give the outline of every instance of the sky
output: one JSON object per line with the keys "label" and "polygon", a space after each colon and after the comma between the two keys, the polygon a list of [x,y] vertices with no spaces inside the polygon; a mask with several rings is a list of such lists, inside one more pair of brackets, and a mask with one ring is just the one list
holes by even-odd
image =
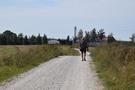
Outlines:
{"label": "sky", "polygon": [[130,40],[129,37],[133,34],[131,33],[135,33],[135,0],[0,0],[0,33],[1,33],[6,30],[10,30],[16,33],[22,33],[25,35],[33,35],[31,34],[37,35],[39,32],[41,35],[45,33],[48,37],[53,38],[66,38],[68,34],[71,38],[72,36],[73,38],[74,26],[77,26],[77,30],[83,29],[83,31],[89,31],[95,28],[98,30],[102,28],[103,29],[105,30],[106,34],[107,35],[111,33],[113,33],[114,37],[119,40]]}

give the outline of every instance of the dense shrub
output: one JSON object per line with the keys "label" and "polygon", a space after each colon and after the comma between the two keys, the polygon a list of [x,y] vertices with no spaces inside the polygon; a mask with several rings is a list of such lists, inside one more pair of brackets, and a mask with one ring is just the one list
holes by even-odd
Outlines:
{"label": "dense shrub", "polygon": [[93,49],[92,50],[92,55],[94,59],[94,61],[97,67],[97,71],[99,72],[99,75],[105,83],[103,83],[107,86],[108,90],[135,90],[135,47],[121,44],[113,43],[114,44],[105,45],[97,47]]}

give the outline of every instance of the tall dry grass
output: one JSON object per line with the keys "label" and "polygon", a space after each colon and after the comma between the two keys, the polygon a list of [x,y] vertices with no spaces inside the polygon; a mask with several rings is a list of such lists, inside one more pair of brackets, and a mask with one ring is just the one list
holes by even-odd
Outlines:
{"label": "tall dry grass", "polygon": [[0,46],[0,82],[9,78],[19,73],[21,73],[30,69],[40,64],[41,63],[42,63],[49,60],[49,59],[62,55],[78,55],[78,52],[74,50],[74,49],[70,47],[72,46],[55,45],[32,45],[28,46]]}
{"label": "tall dry grass", "polygon": [[107,86],[107,90],[135,90],[135,48],[134,46],[130,46],[116,43],[112,43],[114,44],[105,45],[97,47],[91,50],[93,58],[97,68],[97,72],[98,72],[100,77],[101,77],[103,81],[105,86]]}

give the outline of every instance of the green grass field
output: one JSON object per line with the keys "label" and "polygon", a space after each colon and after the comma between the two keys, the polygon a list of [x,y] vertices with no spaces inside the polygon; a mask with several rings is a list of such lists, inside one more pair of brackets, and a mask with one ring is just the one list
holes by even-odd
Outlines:
{"label": "green grass field", "polygon": [[104,86],[105,86],[107,90],[135,90],[135,46],[124,45],[122,44],[115,43],[113,44],[105,45],[97,47],[91,49],[93,59],[96,66],[97,72],[99,73],[99,77],[103,80]]}
{"label": "green grass field", "polygon": [[23,72],[25,72],[36,66],[38,66],[38,65],[51,59],[52,58],[63,55],[78,55],[80,54],[71,47],[73,46],[59,45],[32,45],[24,46],[26,45],[14,46],[9,45],[7,46],[0,46],[0,82],[2,82],[14,76]]}

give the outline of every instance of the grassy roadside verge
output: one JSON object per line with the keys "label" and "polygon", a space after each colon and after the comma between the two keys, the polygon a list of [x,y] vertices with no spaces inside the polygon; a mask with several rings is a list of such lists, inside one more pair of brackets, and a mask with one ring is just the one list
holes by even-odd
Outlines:
{"label": "grassy roadside verge", "polygon": [[99,76],[103,81],[104,85],[106,88],[106,90],[135,90],[135,47],[133,46],[124,45],[115,43],[116,44],[105,45],[93,48],[90,50],[92,53],[93,60],[96,66],[97,72],[99,75]]}
{"label": "grassy roadside verge", "polygon": [[52,58],[63,55],[79,55],[77,51],[76,51],[70,46],[54,45],[32,45],[28,46],[0,46],[0,83],[18,74],[29,70],[34,67],[39,65],[40,64],[49,60]]}

